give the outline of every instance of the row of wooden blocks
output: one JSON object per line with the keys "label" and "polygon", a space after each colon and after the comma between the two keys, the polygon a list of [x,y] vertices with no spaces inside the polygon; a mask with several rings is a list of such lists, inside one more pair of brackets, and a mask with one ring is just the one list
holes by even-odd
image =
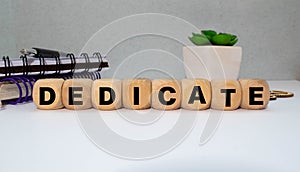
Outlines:
{"label": "row of wooden blocks", "polygon": [[210,81],[203,79],[184,79],[180,81],[172,79],[159,79],[151,80],[143,78],[138,78],[134,79],[127,79],[122,81],[117,79],[101,79],[93,81],[89,79],[71,79],[67,80],[59,79],[43,79],[39,80],[34,84],[33,93],[33,101],[39,109],[58,109],[64,107],[68,109],[87,109],[93,107],[100,110],[114,110],[123,107],[137,110],[142,109],[153,108],[163,110],[173,110],[181,107],[185,109],[194,110],[203,110],[210,107],[219,110],[234,110],[240,107],[246,109],[265,109],[268,103],[270,95],[268,83],[264,80],[256,79],[228,80],[216,80]]}

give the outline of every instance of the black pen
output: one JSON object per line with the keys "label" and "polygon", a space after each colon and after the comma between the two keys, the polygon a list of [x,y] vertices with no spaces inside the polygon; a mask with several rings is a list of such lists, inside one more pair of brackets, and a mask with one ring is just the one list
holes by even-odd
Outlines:
{"label": "black pen", "polygon": [[42,48],[38,48],[34,47],[31,49],[22,49],[20,52],[21,54],[33,57],[40,57],[49,58],[62,57],[66,57],[67,55],[67,53],[55,50],[46,49]]}

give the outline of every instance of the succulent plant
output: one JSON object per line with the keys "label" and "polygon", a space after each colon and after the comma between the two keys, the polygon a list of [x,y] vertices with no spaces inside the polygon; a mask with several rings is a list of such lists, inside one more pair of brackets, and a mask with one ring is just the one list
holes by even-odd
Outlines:
{"label": "succulent plant", "polygon": [[192,33],[192,37],[189,37],[190,41],[196,45],[200,46],[203,45],[216,45],[231,46],[235,45],[237,43],[238,39],[236,35],[225,33],[221,33],[217,34],[217,32],[213,30],[203,30],[202,29],[201,34],[196,33]]}

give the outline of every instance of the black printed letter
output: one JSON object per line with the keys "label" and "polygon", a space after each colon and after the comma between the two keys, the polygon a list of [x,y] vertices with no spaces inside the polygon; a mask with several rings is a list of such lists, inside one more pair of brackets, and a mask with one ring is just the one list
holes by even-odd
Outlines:
{"label": "black printed letter", "polygon": [[[195,100],[200,100],[201,105],[202,104],[206,104],[206,101],[203,94],[202,90],[200,86],[194,86],[191,96],[188,102],[189,104],[193,104]],[[196,95],[198,91],[198,95],[200,96],[196,96]]]}
{"label": "black printed letter", "polygon": [[249,90],[249,105],[263,105],[264,102],[262,101],[255,101],[256,96],[258,98],[262,98],[262,94],[255,94],[256,91],[263,91],[263,87],[250,87]]}
{"label": "black printed letter", "polygon": [[69,105],[83,105],[83,102],[81,101],[74,101],[74,98],[82,98],[82,94],[76,94],[73,92],[77,91],[81,91],[84,89],[81,87],[69,87]]}
{"label": "black printed letter", "polygon": [[[113,103],[115,99],[115,92],[112,88],[108,87],[99,87],[99,105],[109,105]],[[110,96],[109,100],[105,100],[105,92],[107,92],[111,95]]]}
{"label": "black printed letter", "polygon": [[[50,87],[41,87],[39,88],[40,96],[40,105],[49,105],[53,103],[55,101],[56,95],[55,91]],[[45,92],[47,92],[51,95],[50,96],[49,100],[45,100]]]}
{"label": "black printed letter", "polygon": [[159,92],[158,96],[160,103],[162,103],[164,105],[171,105],[175,103],[176,99],[177,98],[170,98],[169,102],[168,100],[167,102],[164,98],[164,94],[167,90],[168,91],[171,93],[176,93],[175,89],[171,87],[162,87]]}
{"label": "black printed letter", "polygon": [[226,93],[226,100],[225,105],[226,107],[230,107],[231,105],[231,93],[236,93],[236,89],[221,89],[221,93]]}

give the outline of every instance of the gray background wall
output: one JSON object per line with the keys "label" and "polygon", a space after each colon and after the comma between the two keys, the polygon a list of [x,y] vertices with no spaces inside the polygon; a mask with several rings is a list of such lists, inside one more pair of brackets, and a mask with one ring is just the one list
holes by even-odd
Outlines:
{"label": "gray background wall", "polygon": [[[119,18],[130,15],[140,13],[163,13],[179,17],[191,23],[200,28],[209,29],[214,29],[225,32],[236,33],[240,39],[238,45],[243,47],[243,59],[240,73],[240,77],[245,77],[271,79],[300,79],[300,23],[299,19],[300,15],[300,0],[216,0],[212,1],[204,0],[150,0],[146,1],[136,0],[102,0],[98,1],[94,0],[67,0],[61,1],[55,0],[51,1],[31,0],[0,0],[0,55],[4,55],[17,56],[20,49],[35,46],[57,49],[78,53],[90,37],[103,26]],[[165,40],[159,41],[158,37],[144,36],[144,37],[132,39],[121,44],[111,56],[125,56],[137,50],[144,49],[140,46],[150,47],[154,45],[158,48],[162,47],[172,52],[181,58],[181,49],[174,43],[169,40]]]}

